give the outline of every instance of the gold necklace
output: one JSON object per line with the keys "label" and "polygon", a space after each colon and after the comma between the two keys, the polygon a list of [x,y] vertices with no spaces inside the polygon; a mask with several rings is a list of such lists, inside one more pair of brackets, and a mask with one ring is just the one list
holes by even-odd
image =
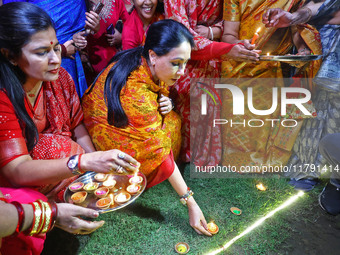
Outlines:
{"label": "gold necklace", "polygon": [[37,96],[41,88],[42,84],[42,82],[39,83],[41,84],[34,86],[32,90],[26,92],[26,93],[28,96],[28,98],[30,102],[32,105],[33,106]]}

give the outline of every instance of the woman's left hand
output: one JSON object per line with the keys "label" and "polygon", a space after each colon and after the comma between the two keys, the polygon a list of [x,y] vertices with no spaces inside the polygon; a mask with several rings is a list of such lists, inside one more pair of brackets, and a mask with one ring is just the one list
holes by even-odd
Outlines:
{"label": "woman's left hand", "polygon": [[98,212],[92,209],[86,208],[72,204],[64,203],[57,204],[58,208],[58,213],[56,222],[56,226],[70,233],[75,234],[83,234],[81,235],[89,234],[101,227],[106,222],[102,221],[90,221],[80,218],[81,216],[94,219],[99,216]]}
{"label": "woman's left hand", "polygon": [[120,32],[115,28],[115,33],[113,34],[105,34],[107,41],[110,46],[119,46],[121,44],[122,40],[121,36],[122,36]]}
{"label": "woman's left hand", "polygon": [[173,106],[170,98],[165,96],[161,94],[161,95],[158,101],[159,103],[159,108],[160,112],[162,115],[166,115],[166,114],[170,113],[173,108]]}
{"label": "woman's left hand", "polygon": [[198,234],[203,234],[207,236],[212,236],[212,235],[207,229],[207,223],[203,214],[200,208],[195,201],[188,201],[187,205],[188,205],[189,220],[190,224]]}

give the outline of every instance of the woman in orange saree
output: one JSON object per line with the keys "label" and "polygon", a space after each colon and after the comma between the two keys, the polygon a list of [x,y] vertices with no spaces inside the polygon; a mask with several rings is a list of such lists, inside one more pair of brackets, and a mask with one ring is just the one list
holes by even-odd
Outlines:
{"label": "woman in orange saree", "polygon": [[140,171],[147,176],[148,188],[168,179],[173,188],[181,198],[181,202],[188,206],[190,224],[197,233],[210,236],[203,214],[193,197],[193,192],[188,188],[175,163],[171,149],[171,132],[166,125],[166,118],[172,115],[172,106],[169,99],[167,105],[158,102],[168,94],[168,89],[184,74],[184,70],[194,44],[192,34],[181,24],[172,20],[163,20],[151,24],[146,35],[145,45],[118,53],[113,59],[111,64],[102,72],[96,81],[83,97],[84,121],[94,144],[96,148],[106,150],[116,147],[139,160],[141,164]]}
{"label": "woman in orange saree", "polygon": [[[294,42],[299,55],[306,51],[317,55],[321,53],[321,46],[318,32],[312,27],[308,25],[301,25],[288,29],[278,29],[266,28],[262,21],[262,16],[268,8],[281,8],[288,11],[293,11],[300,7],[304,1],[296,0],[275,0],[271,1],[257,0],[240,1],[236,0],[224,0],[224,33],[221,40],[231,43],[243,42],[247,47],[259,49],[271,55],[284,55],[290,52]],[[264,125],[260,127],[253,127],[245,125],[229,126],[223,124],[222,131],[223,137],[222,141],[223,149],[222,164],[236,166],[239,170],[243,166],[262,165],[283,166],[288,162],[294,142],[301,126],[301,120],[296,127],[288,128],[283,128],[278,120],[275,124],[265,119],[281,119],[279,106],[271,115],[260,116],[253,114],[246,107],[244,116],[239,117],[233,116],[232,107],[232,96],[227,92],[223,92],[222,118],[228,119],[233,118],[233,122],[240,122],[251,119],[260,119],[264,121]],[[255,63],[247,63],[230,60],[222,63],[222,78],[232,78],[245,95],[250,86],[253,90],[253,103],[255,109],[269,109],[272,105],[272,88],[277,87],[284,87],[284,78],[289,78],[280,62],[262,61]],[[314,61],[305,63],[299,70],[297,76],[304,78],[312,78],[317,72],[321,61]],[[255,46],[250,44],[248,40],[252,38],[257,29],[260,29],[258,40],[254,41]]]}

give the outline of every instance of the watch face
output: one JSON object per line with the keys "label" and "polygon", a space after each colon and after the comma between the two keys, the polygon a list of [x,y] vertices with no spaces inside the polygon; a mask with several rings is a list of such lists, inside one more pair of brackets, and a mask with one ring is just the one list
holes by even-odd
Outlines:
{"label": "watch face", "polygon": [[70,169],[71,168],[75,168],[77,164],[77,161],[73,159],[74,160],[70,160],[68,165]]}

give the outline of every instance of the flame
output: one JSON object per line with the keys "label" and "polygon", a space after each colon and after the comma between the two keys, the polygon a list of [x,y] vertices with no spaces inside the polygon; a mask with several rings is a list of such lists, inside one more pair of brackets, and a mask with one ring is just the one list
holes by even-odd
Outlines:
{"label": "flame", "polygon": [[256,33],[259,33],[261,29],[261,27],[259,27],[256,31]]}
{"label": "flame", "polygon": [[261,191],[265,191],[266,189],[266,187],[261,183],[260,183],[256,185],[257,189]]}
{"label": "flame", "polygon": [[267,56],[270,56],[270,53],[268,51]]}

